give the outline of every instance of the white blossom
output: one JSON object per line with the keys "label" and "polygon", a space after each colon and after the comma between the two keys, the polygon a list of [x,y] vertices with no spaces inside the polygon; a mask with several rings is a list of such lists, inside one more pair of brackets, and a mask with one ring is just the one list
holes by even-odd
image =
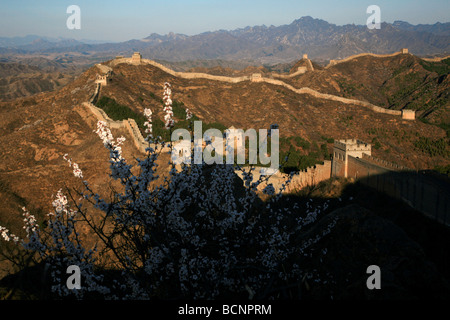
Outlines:
{"label": "white blossom", "polygon": [[80,169],[78,164],[72,161],[72,159],[68,157],[68,154],[65,154],[63,157],[64,160],[68,162],[69,166],[73,168],[73,175],[78,178],[82,179],[83,177],[83,173],[81,169]]}
{"label": "white blossom", "polygon": [[186,120],[190,120],[193,116],[192,112],[187,108],[186,109]]}
{"label": "white blossom", "polygon": [[146,126],[145,133],[147,133],[147,140],[153,138],[152,119],[152,113],[151,109],[147,108],[145,108],[144,111],[144,115],[148,121],[144,122],[144,123],[145,128]]}

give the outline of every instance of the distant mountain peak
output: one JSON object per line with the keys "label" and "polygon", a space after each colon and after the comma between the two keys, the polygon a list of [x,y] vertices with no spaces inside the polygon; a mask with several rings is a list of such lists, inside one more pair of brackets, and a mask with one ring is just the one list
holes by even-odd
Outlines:
{"label": "distant mountain peak", "polygon": [[402,20],[395,20],[393,23],[393,25],[399,25],[404,24],[411,25],[410,23]]}
{"label": "distant mountain peak", "polygon": [[294,20],[294,22],[299,21],[312,21],[319,20],[321,19],[314,18],[310,16],[302,16],[301,18]]}

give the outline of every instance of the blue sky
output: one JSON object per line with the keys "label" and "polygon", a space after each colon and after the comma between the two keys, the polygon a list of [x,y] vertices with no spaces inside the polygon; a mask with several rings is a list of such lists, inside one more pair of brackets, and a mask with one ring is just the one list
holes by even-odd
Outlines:
{"label": "blue sky", "polygon": [[[181,33],[190,35],[222,29],[228,30],[258,25],[277,26],[287,24],[303,16],[312,16],[338,25],[351,24],[365,24],[368,17],[366,10],[369,5],[376,4],[381,8],[381,21],[390,22],[401,20],[416,24],[432,24],[436,22],[450,22],[450,0],[326,0],[312,0],[308,1],[290,0],[229,0],[225,1],[211,0],[163,0],[155,1],[133,0],[112,0],[108,1],[90,0],[0,0],[0,36],[7,37],[34,34],[42,36],[114,41],[120,41],[143,38],[152,33],[166,34],[170,32]],[[66,26],[66,21],[69,16],[65,11],[69,5],[78,5],[81,10],[81,30],[69,30]]]}

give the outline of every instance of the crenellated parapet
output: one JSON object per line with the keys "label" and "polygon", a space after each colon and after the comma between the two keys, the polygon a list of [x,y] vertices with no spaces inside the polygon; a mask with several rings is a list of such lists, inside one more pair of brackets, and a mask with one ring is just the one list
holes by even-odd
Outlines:
{"label": "crenellated parapet", "polygon": [[340,176],[347,177],[349,169],[348,166],[349,161],[349,157],[362,158],[364,154],[371,156],[371,145],[357,139],[344,139],[342,140],[336,140],[334,143],[333,155],[332,168],[332,176]]}

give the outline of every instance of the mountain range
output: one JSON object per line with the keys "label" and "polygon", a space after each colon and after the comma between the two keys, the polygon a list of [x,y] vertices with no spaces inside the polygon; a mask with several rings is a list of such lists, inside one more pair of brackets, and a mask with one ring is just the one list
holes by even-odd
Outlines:
{"label": "mountain range", "polygon": [[134,51],[140,51],[144,56],[154,59],[175,62],[191,60],[215,59],[228,60],[270,65],[290,62],[300,59],[304,52],[316,61],[326,61],[332,59],[338,59],[363,52],[382,53],[393,53],[404,47],[409,49],[413,54],[421,56],[448,55],[450,51],[450,23],[421,24],[415,25],[402,21],[381,24],[381,29],[370,30],[364,25],[349,24],[340,26],[307,16],[296,20],[287,25],[275,26],[257,26],[241,28],[233,30],[221,30],[193,35],[188,35],[171,33],[164,35],[152,33],[146,38],[114,43],[97,43],[93,41],[66,39],[56,39],[33,36],[18,38],[0,38],[0,54],[28,53],[41,54],[50,54],[73,53],[98,56],[130,55]]}

